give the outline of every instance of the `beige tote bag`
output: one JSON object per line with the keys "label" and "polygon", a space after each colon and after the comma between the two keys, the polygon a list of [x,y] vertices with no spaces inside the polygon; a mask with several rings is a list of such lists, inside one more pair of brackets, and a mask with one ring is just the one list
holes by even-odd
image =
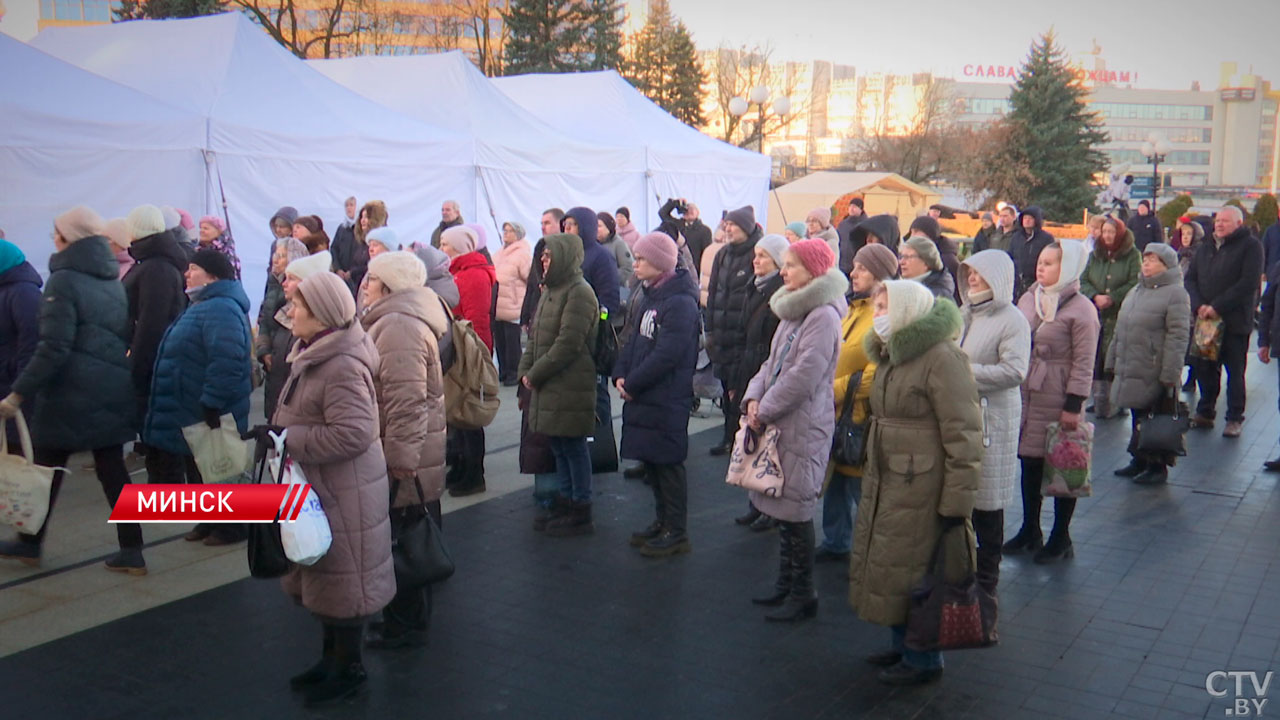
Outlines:
{"label": "beige tote bag", "polygon": [[23,415],[20,410],[14,418],[18,429],[23,455],[17,456],[8,454],[8,439],[4,427],[0,424],[0,524],[12,526],[21,533],[35,534],[41,529],[48,515],[51,488],[54,473],[64,468],[51,468],[35,465],[29,431]]}
{"label": "beige tote bag", "polygon": [[241,439],[234,416],[230,413],[220,417],[220,428],[211,428],[203,421],[183,428],[182,431],[205,483],[237,482],[248,470],[251,457],[251,451],[247,442]]}

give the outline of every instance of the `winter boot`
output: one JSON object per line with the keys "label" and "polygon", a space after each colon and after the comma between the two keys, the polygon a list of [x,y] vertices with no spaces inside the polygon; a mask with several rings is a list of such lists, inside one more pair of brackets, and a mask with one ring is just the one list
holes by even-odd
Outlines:
{"label": "winter boot", "polygon": [[330,670],[320,682],[312,685],[306,690],[305,701],[308,707],[322,706],[340,701],[357,693],[360,688],[367,680],[367,674],[362,663],[361,642],[363,628],[360,624],[354,626],[333,626],[333,664]]}
{"label": "winter boot", "polygon": [[1138,476],[1148,469],[1147,463],[1135,456],[1131,460],[1127,466],[1113,472],[1115,476],[1127,478],[1133,478]]}
{"label": "winter boot", "polygon": [[1039,523],[1042,499],[1039,473],[1029,473],[1024,462],[1021,486],[1023,514],[1024,513],[1022,526],[1018,533],[1001,547],[1003,554],[1016,554],[1039,551],[1043,546],[1043,537]]}
{"label": "winter boot", "polygon": [[548,507],[544,507],[539,503],[533,524],[533,529],[537,532],[544,532],[548,524],[553,520],[568,512],[570,505],[569,499],[558,495],[552,500],[552,504]]}
{"label": "winter boot", "polygon": [[1038,564],[1051,564],[1065,558],[1070,558],[1074,556],[1074,551],[1069,532],[1069,526],[1076,504],[1076,498],[1055,498],[1055,511],[1054,526],[1048,541],[1034,556],[1034,561]]}
{"label": "winter boot", "polygon": [[592,506],[589,502],[573,502],[566,513],[549,521],[546,526],[545,535],[552,537],[563,537],[585,535],[594,533],[594,526],[592,518]]}
{"label": "winter boot", "polygon": [[779,568],[773,592],[767,595],[752,598],[752,604],[774,607],[782,605],[790,593],[792,585],[792,556],[788,551],[788,531],[785,523],[780,529],[779,535],[780,539]]}
{"label": "winter boot", "polygon": [[323,633],[322,655],[318,662],[310,668],[303,672],[290,678],[290,688],[296,692],[321,683],[328,675],[333,667],[334,657],[334,635],[332,626],[328,624],[323,624]]}
{"label": "winter boot", "polygon": [[148,573],[141,547],[129,547],[121,548],[119,552],[107,559],[104,564],[107,570],[115,572],[120,572],[135,576],[144,576]]}
{"label": "winter boot", "polygon": [[1168,479],[1168,471],[1165,465],[1157,463],[1152,463],[1147,466],[1145,471],[1132,479],[1134,483],[1142,485],[1154,485],[1167,483]]}
{"label": "winter boot", "polygon": [[786,546],[791,558],[792,579],[790,592],[781,607],[765,615],[766,621],[779,622],[793,622],[814,617],[817,611],[818,599],[813,583],[813,574],[815,535],[813,522],[793,523],[780,521],[780,527],[788,527]]}

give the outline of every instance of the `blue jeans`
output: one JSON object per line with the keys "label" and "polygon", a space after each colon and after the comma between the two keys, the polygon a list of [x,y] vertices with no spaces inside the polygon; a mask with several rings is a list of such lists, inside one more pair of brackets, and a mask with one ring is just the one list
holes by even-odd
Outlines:
{"label": "blue jeans", "polygon": [[564,437],[550,436],[551,451],[555,457],[558,478],[560,483],[560,494],[576,503],[588,503],[591,499],[592,468],[586,437]]}
{"label": "blue jeans", "polygon": [[910,650],[905,645],[906,625],[901,625],[891,626],[893,649],[902,654],[904,664],[915,669],[939,669],[944,666],[942,653],[938,651],[926,652]]}
{"label": "blue jeans", "polygon": [[853,508],[861,499],[862,481],[860,477],[847,476],[836,470],[833,474],[823,498],[823,508],[822,525],[824,538],[820,548],[833,553],[848,553],[851,549],[854,521]]}
{"label": "blue jeans", "polygon": [[561,484],[559,475],[555,473],[534,473],[533,497],[536,503],[547,508],[551,507],[555,498],[560,492]]}

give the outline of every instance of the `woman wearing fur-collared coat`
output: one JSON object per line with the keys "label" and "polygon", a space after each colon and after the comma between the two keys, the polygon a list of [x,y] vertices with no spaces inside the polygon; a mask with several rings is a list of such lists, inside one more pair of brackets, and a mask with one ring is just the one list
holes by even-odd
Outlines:
{"label": "woman wearing fur-collared coat", "polygon": [[874,298],[875,332],[867,337],[867,353],[878,365],[871,393],[871,422],[850,566],[850,603],[861,619],[892,628],[892,648],[867,658],[868,663],[886,668],[878,679],[890,685],[917,685],[937,680],[942,674],[942,654],[912,650],[905,646],[907,617],[912,591],[924,579],[935,550],[947,531],[947,571],[972,565],[952,560],[954,546],[962,544],[968,555],[968,524],[981,478],[982,428],[977,391],[968,358],[954,340],[961,328],[961,316],[950,298],[935,298],[919,282],[887,281]]}
{"label": "woman wearing fur-collared coat", "polygon": [[756,604],[781,607],[765,617],[775,621],[793,621],[816,615],[817,598],[812,579],[815,539],[813,519],[825,471],[835,421],[833,383],[840,342],[840,321],[847,307],[844,295],[849,283],[834,265],[836,258],[825,241],[815,238],[795,242],[783,253],[783,288],[774,293],[769,305],[781,320],[772,340],[770,356],[748,385],[743,398],[743,421],[759,431],[770,425],[778,430],[778,451],[784,479],[783,489],[776,497],[751,492],[751,503],[763,513],[778,520],[781,547],[779,573],[772,594],[753,599]]}

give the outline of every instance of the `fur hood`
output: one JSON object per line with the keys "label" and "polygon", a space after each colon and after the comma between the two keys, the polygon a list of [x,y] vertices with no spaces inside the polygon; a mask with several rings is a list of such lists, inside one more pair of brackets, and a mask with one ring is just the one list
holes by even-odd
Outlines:
{"label": "fur hood", "polygon": [[832,268],[823,275],[815,278],[806,286],[793,291],[784,287],[775,292],[769,302],[770,307],[781,320],[799,320],[818,307],[829,304],[836,308],[839,316],[843,316],[847,306],[844,295],[848,287],[848,280],[836,268]]}
{"label": "fur hood", "polygon": [[960,310],[948,299],[935,299],[933,308],[921,318],[891,335],[887,349],[876,332],[867,333],[865,348],[869,357],[876,359],[878,365],[901,365],[918,357],[937,344],[957,337],[963,325]]}

